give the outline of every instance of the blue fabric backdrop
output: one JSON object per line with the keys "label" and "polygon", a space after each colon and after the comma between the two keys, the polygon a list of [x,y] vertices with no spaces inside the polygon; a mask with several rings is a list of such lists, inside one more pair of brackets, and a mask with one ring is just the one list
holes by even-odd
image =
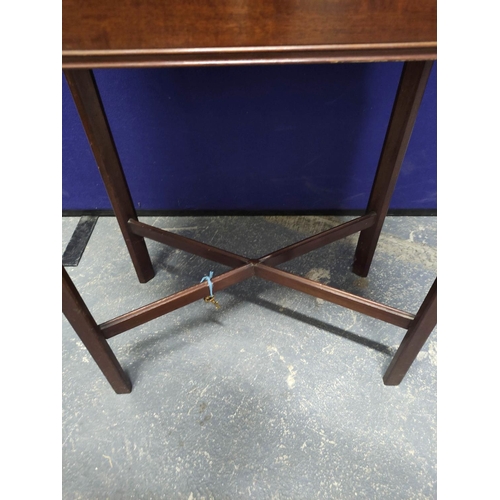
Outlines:
{"label": "blue fabric backdrop", "polygon": [[[95,75],[137,210],[271,210],[284,211],[319,210],[360,210],[366,205],[402,67],[402,63],[350,64],[101,70],[96,70]],[[436,209],[436,65],[434,65],[391,205],[392,209]],[[63,210],[104,210],[110,206],[65,80],[63,86]]]}

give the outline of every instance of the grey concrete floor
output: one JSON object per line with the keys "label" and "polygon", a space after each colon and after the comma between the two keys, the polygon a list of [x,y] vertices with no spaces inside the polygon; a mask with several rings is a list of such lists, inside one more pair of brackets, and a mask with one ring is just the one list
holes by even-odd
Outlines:
{"label": "grey concrete floor", "polygon": [[[385,387],[381,377],[403,336],[404,330],[254,277],[217,294],[221,310],[200,301],[111,339],[109,343],[134,383],[130,395],[115,395],[64,317],[62,329],[63,359],[63,498],[68,499],[405,499],[436,499],[436,331],[430,337],[400,387]],[[349,272],[357,236],[350,237],[285,264],[280,268],[415,313],[436,276],[436,217],[388,217],[368,279]],[[148,284],[138,284],[115,218],[100,218],[78,267],[67,269],[98,323],[199,282],[211,270],[218,275],[228,268],[153,242],[147,243],[157,274]],[[349,219],[345,217],[144,217],[144,221],[249,257],[259,256]],[[79,219],[63,218],[63,251]]]}

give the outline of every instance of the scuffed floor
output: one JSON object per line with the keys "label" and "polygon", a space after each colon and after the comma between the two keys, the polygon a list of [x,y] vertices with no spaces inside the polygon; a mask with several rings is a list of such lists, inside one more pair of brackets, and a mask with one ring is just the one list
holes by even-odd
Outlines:
{"label": "scuffed floor", "polygon": [[[431,336],[400,387],[384,387],[382,375],[403,336],[404,330],[254,277],[215,295],[222,309],[200,301],[111,339],[110,344],[135,386],[131,394],[116,396],[63,316],[63,499],[353,499],[436,499],[436,331]],[[436,217],[388,217],[368,279],[350,273],[356,235],[284,264],[280,268],[415,313],[436,276]],[[99,323],[199,282],[211,269],[216,276],[228,268],[150,241],[147,241],[157,276],[147,284],[138,284],[115,218],[100,218],[78,268],[66,268]],[[345,217],[145,217],[140,220],[251,257],[255,258],[349,219]],[[63,218],[63,251],[79,219]]]}

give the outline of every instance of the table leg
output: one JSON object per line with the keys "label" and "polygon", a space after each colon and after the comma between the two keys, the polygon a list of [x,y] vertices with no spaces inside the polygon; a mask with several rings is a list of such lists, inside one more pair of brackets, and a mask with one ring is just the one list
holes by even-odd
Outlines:
{"label": "table leg", "polygon": [[369,228],[361,231],[356,249],[353,267],[353,272],[365,278],[368,274],[369,270],[389,205],[409,141],[433,62],[429,61],[405,62],[403,69],[383,147],[366,212],[376,212],[377,218],[375,224]]}
{"label": "table leg", "polygon": [[87,307],[68,274],[63,266],[62,271],[62,298],[63,312],[71,325],[117,394],[121,394],[130,393],[132,388],[130,380],[120,365]]}
{"label": "table leg", "polygon": [[404,338],[384,375],[383,380],[386,385],[398,385],[402,380],[431,333],[436,325],[437,321],[437,279],[432,286],[408,330]]}
{"label": "table leg", "polygon": [[129,228],[127,223],[129,219],[137,220],[137,215],[134,208],[130,193],[117,152],[92,71],[86,69],[64,70],[66,78],[96,161],[115,214],[139,280],[142,284],[148,281],[155,275],[144,239],[132,233]]}

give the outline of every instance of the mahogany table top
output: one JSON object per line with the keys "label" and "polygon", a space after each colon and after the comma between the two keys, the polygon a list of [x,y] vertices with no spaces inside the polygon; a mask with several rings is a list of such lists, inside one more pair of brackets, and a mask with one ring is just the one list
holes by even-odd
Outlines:
{"label": "mahogany table top", "polygon": [[63,68],[128,67],[159,66],[295,63],[409,60],[435,59],[437,53],[436,0],[172,0],[62,0],[62,40]]}

